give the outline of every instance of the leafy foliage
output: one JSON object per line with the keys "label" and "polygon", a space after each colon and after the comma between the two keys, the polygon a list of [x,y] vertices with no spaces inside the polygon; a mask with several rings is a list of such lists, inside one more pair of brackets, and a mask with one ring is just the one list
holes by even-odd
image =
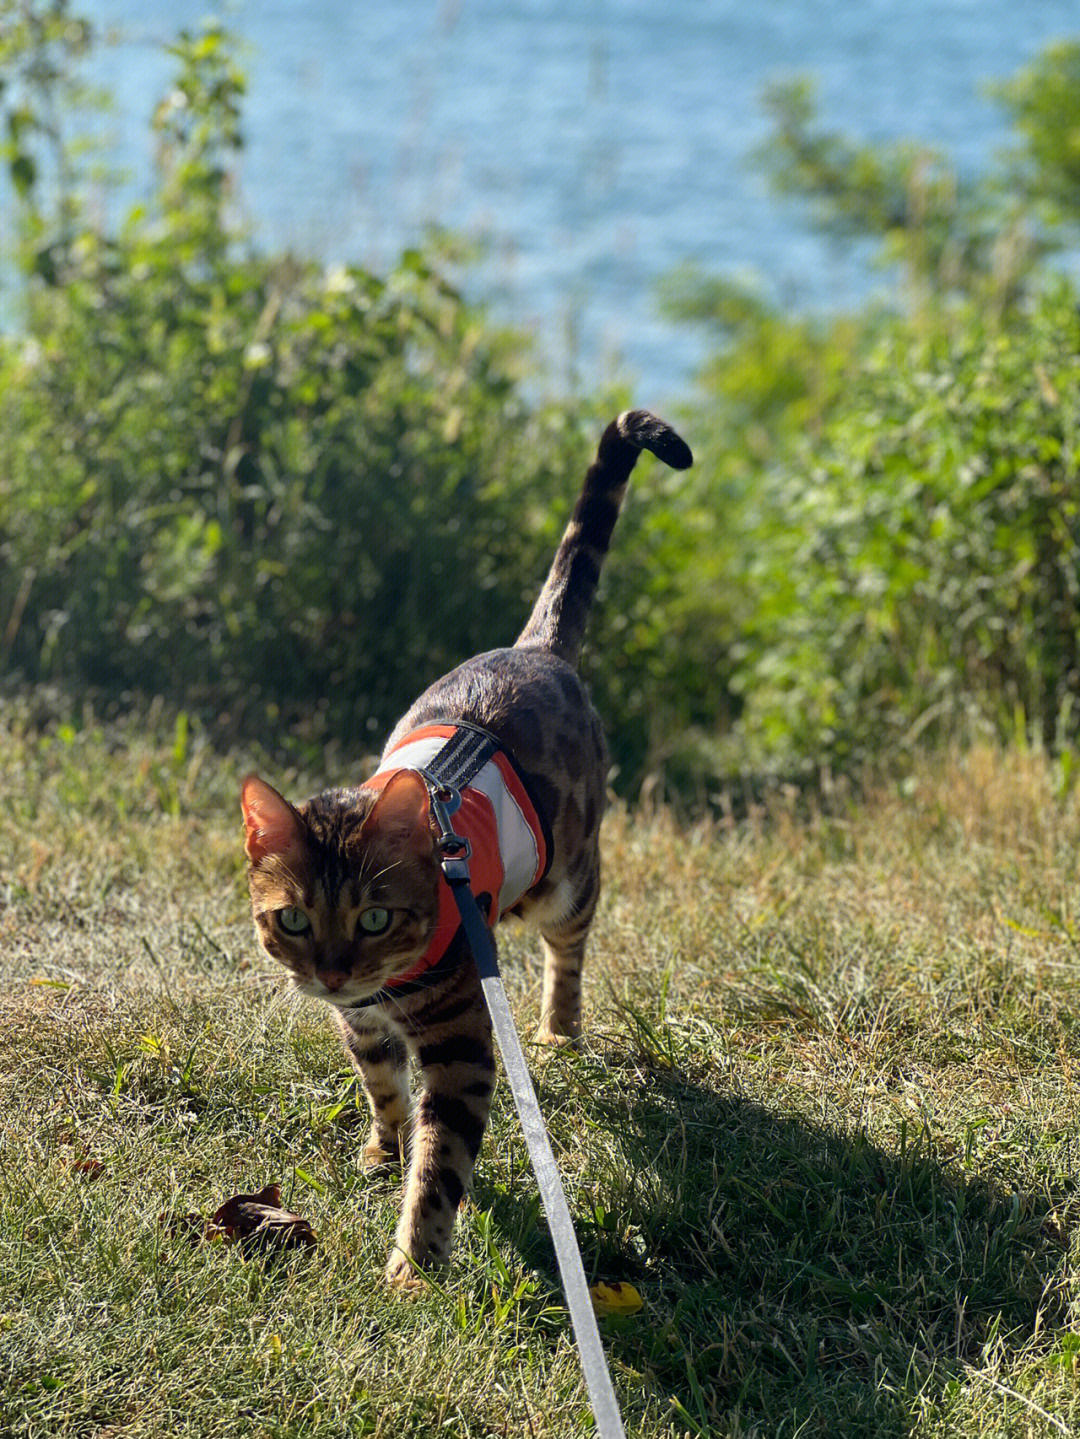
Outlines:
{"label": "leafy foliage", "polygon": [[1011,737],[1020,728],[1050,743],[1073,740],[1078,726],[1072,698],[1080,681],[1077,614],[1080,532],[1076,506],[1080,331],[1075,290],[1046,263],[1080,216],[1080,192],[1069,189],[1073,101],[1062,105],[1063,127],[1055,132],[1053,98],[1068,91],[1080,46],[1052,47],[1001,92],[1026,143],[1007,164],[1022,169],[1026,194],[1047,203],[1021,220],[998,175],[960,181],[946,156],[901,142],[870,146],[821,128],[806,82],[775,87],[767,97],[777,126],[763,157],[779,189],[811,199],[816,221],[836,235],[879,242],[883,261],[902,266],[904,305],[823,319],[789,314],[747,289],[691,273],[673,277],[667,293],[670,312],[708,327],[715,340],[691,428],[701,425],[703,469],[719,476],[715,505],[735,531],[728,540],[738,633],[729,682],[743,704],[735,731],[706,743],[701,758],[726,773],[748,766],[803,772],[893,755],[974,722]]}
{"label": "leafy foliage", "polygon": [[[277,704],[289,722],[335,703],[337,724],[387,718],[397,682],[450,660],[517,597],[508,579],[523,560],[515,530],[495,519],[479,534],[475,515],[490,506],[500,516],[536,475],[527,465],[516,473],[517,492],[486,493],[482,475],[514,469],[521,448],[498,433],[515,420],[516,398],[500,343],[419,253],[409,253],[385,279],[354,268],[326,275],[312,265],[235,254],[224,217],[241,86],[219,31],[180,42],[181,81],[156,116],[162,168],[156,207],[112,237],[83,228],[58,284],[39,285],[30,298],[31,339],[7,346],[3,359],[4,584],[11,659],[32,675],[87,681],[104,688],[180,695],[250,720]],[[454,575],[471,577],[454,597],[452,628],[436,637],[421,619]],[[20,614],[13,612],[20,589],[29,595]]]}
{"label": "leafy foliage", "polygon": [[906,139],[870,144],[824,129],[818,121],[813,84],[806,78],[773,83],[767,87],[763,102],[773,121],[773,133],[756,155],[778,193],[807,198],[816,225],[841,240],[873,240],[879,243],[882,264],[901,267],[909,302],[917,306],[957,294],[979,294],[999,306],[1014,302],[1048,238],[1046,233],[1036,237],[1023,210],[996,183],[963,175],[942,150]]}
{"label": "leafy foliage", "polygon": [[737,682],[745,691],[744,735],[793,764],[810,757],[839,763],[907,748],[931,727],[938,733],[975,714],[1009,734],[1019,713],[1048,742],[1076,730],[1071,698],[1080,686],[1080,449],[1080,329],[1073,294],[1063,285],[1044,296],[1023,323],[996,330],[973,310],[951,336],[916,340],[901,322],[880,338],[812,452],[807,470],[787,469],[770,493],[752,579],[760,597],[748,638],[748,660]]}
{"label": "leafy foliage", "polygon": [[[55,681],[126,707],[154,694],[272,749],[368,751],[419,687],[470,653],[512,640],[539,585],[600,425],[626,397],[546,403],[520,336],[501,330],[453,284],[454,248],[434,238],[383,273],[262,254],[242,244],[231,218],[244,88],[229,35],[214,26],[173,45],[177,79],[153,117],[159,166],[152,200],[112,229],[92,222],[80,201],[78,147],[68,136],[87,97],[77,65],[95,37],[63,0],[4,7],[0,107],[23,283],[10,297],[21,326],[0,340],[0,664],[15,681]],[[671,316],[707,327],[713,350],[684,423],[699,463],[686,477],[641,466],[590,630],[585,668],[613,736],[619,787],[629,794],[656,776],[695,796],[745,767],[804,771],[893,754],[973,720],[1012,735],[1019,721],[1047,740],[1072,741],[1078,676],[1076,462],[1078,399],[1076,294],[1047,261],[1076,235],[1077,43],[1053,47],[996,92],[1017,127],[1018,146],[994,175],[962,178],[944,152],[903,142],[869,145],[823,128],[806,82],[774,86],[765,97],[776,127],[762,160],[778,188],[811,200],[816,223],[849,241],[873,242],[904,282],[898,306],[825,317],[791,313],[756,291],[690,270],[671,277],[663,298]]]}
{"label": "leafy foliage", "polygon": [[15,0],[0,0],[0,162],[17,203],[12,209],[13,232],[10,237],[0,232],[6,243],[14,242],[14,257],[25,271],[57,281],[59,262],[73,238],[78,214],[76,177],[80,158],[90,145],[86,138],[74,139],[67,132],[75,118],[103,105],[106,99],[80,79],[80,63],[93,45],[93,30],[85,18],[73,14],[68,0],[39,0],[39,4]]}
{"label": "leafy foliage", "polygon": [[1009,178],[1025,197],[1045,211],[1051,227],[1058,223],[1075,226],[1080,216],[1080,41],[1069,40],[1050,45],[1037,60],[991,91],[1008,112],[1021,141],[1014,157],[1015,166]]}
{"label": "leafy foliage", "polygon": [[[16,674],[131,701],[156,693],[266,744],[336,740],[349,752],[370,750],[418,687],[476,650],[512,642],[540,583],[562,523],[550,509],[557,494],[569,505],[595,441],[600,408],[557,409],[534,398],[520,337],[500,330],[446,278],[454,255],[444,242],[406,252],[388,274],[255,254],[240,245],[230,224],[231,166],[240,147],[243,86],[226,33],[213,27],[176,42],[177,81],[154,115],[159,171],[154,199],[113,234],[90,225],[70,190],[60,212],[31,182],[22,197],[34,214],[23,332],[0,347],[0,654]],[[636,523],[642,554],[627,570],[607,632],[595,628],[591,665],[602,703],[613,704],[624,782],[639,782],[654,729],[679,730],[688,720],[679,647],[657,644],[664,627],[641,572],[672,559],[672,525],[655,514]],[[57,84],[63,66],[37,69]]]}

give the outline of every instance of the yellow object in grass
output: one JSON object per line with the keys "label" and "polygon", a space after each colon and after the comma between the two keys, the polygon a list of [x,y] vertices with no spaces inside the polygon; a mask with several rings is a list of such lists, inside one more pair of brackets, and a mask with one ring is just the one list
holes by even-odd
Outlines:
{"label": "yellow object in grass", "polygon": [[594,1309],[599,1316],[614,1315],[630,1315],[639,1312],[643,1307],[644,1301],[635,1287],[627,1283],[611,1283],[601,1282],[590,1286],[590,1294]]}

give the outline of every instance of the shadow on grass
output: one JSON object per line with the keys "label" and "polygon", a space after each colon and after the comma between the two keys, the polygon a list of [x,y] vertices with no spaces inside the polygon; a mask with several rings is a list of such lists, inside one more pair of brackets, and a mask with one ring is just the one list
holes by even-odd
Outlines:
{"label": "shadow on grass", "polygon": [[[674,1071],[657,1071],[643,1084],[638,1067],[625,1090],[611,1071],[589,1088],[590,1121],[617,1136],[625,1167],[604,1177],[596,1190],[610,1207],[579,1226],[587,1272],[637,1283],[648,1303],[640,1319],[607,1322],[611,1357],[637,1372],[677,1427],[699,1434],[901,1436],[911,1433],[912,1405],[938,1403],[967,1365],[980,1366],[989,1345],[1006,1360],[1059,1318],[1054,1296],[1065,1256],[1045,1202],[966,1177],[927,1149],[926,1135],[903,1135],[899,1153],[888,1153],[862,1135],[842,1135],[806,1119],[777,1116],[759,1104],[689,1084]],[[528,1265],[555,1274],[553,1251],[533,1209],[481,1182],[475,1195]]]}

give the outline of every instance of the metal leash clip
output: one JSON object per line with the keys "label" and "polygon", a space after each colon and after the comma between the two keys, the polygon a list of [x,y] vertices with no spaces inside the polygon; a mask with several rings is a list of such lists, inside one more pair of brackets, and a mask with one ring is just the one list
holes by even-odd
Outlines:
{"label": "metal leash clip", "polygon": [[468,862],[472,852],[471,843],[467,837],[459,835],[454,831],[450,818],[461,806],[461,795],[457,789],[440,783],[424,770],[420,770],[428,789],[431,810],[440,831],[437,845],[441,858],[440,863],[448,882],[468,882],[470,878]]}

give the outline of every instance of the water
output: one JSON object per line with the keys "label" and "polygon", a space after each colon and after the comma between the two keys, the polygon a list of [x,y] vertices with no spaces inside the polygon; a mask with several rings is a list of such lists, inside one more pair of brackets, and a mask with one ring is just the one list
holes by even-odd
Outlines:
{"label": "water", "polygon": [[249,83],[246,151],[239,176],[246,214],[258,241],[338,260],[384,263],[434,222],[485,237],[489,255],[470,283],[494,301],[496,313],[525,327],[559,376],[588,385],[622,365],[642,403],[681,394],[700,353],[694,333],[661,320],[654,300],[657,279],[680,262],[695,261],[715,271],[757,276],[773,295],[803,306],[841,307],[876,283],[863,264],[814,235],[800,206],[776,200],[746,158],[767,131],[759,96],[767,80],[806,71],[818,76],[823,115],[830,125],[868,139],[909,136],[940,144],[968,171],[986,166],[1008,137],[999,113],[980,93],[984,81],[1009,75],[1051,40],[1080,31],[1080,8],[1071,0],[864,0],[846,5],[826,0],[440,0],[237,0],[216,10],[204,0],[97,0],[85,12],[124,37],[97,62],[96,73],[116,94],[115,141],[143,188],[151,159],[147,119],[171,72],[157,45],[215,12],[243,38]]}

